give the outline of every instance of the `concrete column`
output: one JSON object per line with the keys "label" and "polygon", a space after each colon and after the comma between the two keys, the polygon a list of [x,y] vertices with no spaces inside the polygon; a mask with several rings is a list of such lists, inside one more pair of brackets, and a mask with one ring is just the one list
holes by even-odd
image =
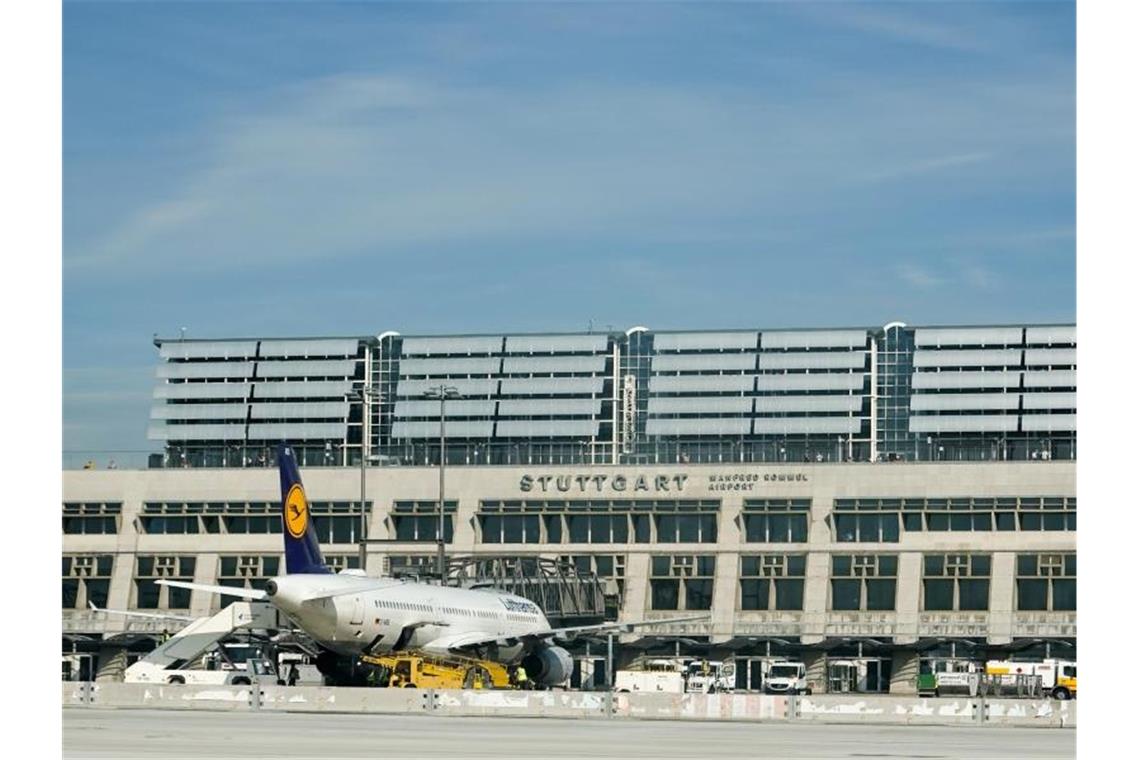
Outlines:
{"label": "concrete column", "polygon": [[917,682],[919,655],[916,651],[895,651],[892,656],[891,680],[888,693],[895,695],[907,696],[917,694]]}
{"label": "concrete column", "polygon": [[640,620],[650,608],[649,586],[650,554],[643,552],[629,554],[627,558],[625,582],[625,592],[620,619],[631,620]]}
{"label": "concrete column", "polygon": [[1012,642],[1012,619],[1016,601],[1016,554],[1012,552],[997,552],[992,555],[991,566],[989,628],[988,644],[1006,644]]}
{"label": "concrete column", "polygon": [[97,657],[97,671],[95,677],[96,682],[123,682],[127,658],[126,649],[121,647],[100,647]]}
{"label": "concrete column", "polygon": [[[383,478],[375,472],[377,468],[366,468],[365,479],[365,499],[373,505],[367,520],[367,539],[372,540],[385,539],[390,538],[387,519],[391,506],[391,498],[381,498],[388,493],[384,489],[384,484],[377,482]],[[359,500],[359,492],[350,499],[354,502]]]}
{"label": "concrete column", "polygon": [[[217,580],[219,569],[219,555],[215,553],[198,554],[196,561],[194,583],[217,585]],[[207,616],[220,609],[223,603],[218,595],[203,591],[193,590],[191,594],[191,605],[190,614],[194,617]],[[232,597],[224,603],[232,602]]]}
{"label": "concrete column", "polygon": [[804,589],[803,627],[800,641],[805,644],[817,644],[824,640],[824,622],[827,616],[829,594],[830,554],[826,551],[814,551],[807,554]]}
{"label": "concrete column", "polygon": [[[458,499],[453,495],[445,497],[447,501],[458,500],[457,511],[454,517],[454,542],[448,545],[449,554],[469,554],[475,551],[477,543],[476,514],[478,509],[477,501],[472,500]],[[458,483],[453,487],[458,491],[459,485]]]}
{"label": "concrete column", "polygon": [[[112,609],[124,610],[132,608],[133,573],[137,555],[133,553],[120,553],[115,555],[112,571],[111,580],[106,607]],[[122,620],[127,620],[122,616],[114,616]],[[120,630],[126,630],[124,625]]]}
{"label": "concrete column", "polygon": [[896,614],[896,626],[894,642],[909,644],[917,641],[917,627],[918,617],[921,606],[922,572],[922,554],[918,552],[906,552],[898,554],[898,573],[895,604]]}
{"label": "concrete column", "polygon": [[808,650],[803,653],[803,660],[806,671],[805,675],[808,687],[812,689],[813,694],[825,693],[827,681],[826,674],[826,654],[821,651]]}
{"label": "concrete column", "polygon": [[712,608],[713,643],[724,641],[732,637],[737,598],[739,555],[726,553],[717,556],[715,573]]}

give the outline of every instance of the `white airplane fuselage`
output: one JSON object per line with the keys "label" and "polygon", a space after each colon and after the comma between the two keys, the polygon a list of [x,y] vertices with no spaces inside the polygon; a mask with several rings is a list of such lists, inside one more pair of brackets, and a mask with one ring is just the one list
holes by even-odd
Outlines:
{"label": "white airplane fuselage", "polygon": [[[525,598],[493,590],[471,590],[392,579],[330,574],[291,574],[274,578],[267,587],[270,602],[324,647],[340,654],[354,656],[366,651],[380,653],[398,649],[433,649],[432,643],[441,639],[452,639],[461,634],[485,634],[505,638],[550,630],[551,626],[539,607]],[[496,658],[510,663],[525,654],[521,645],[498,649]]]}

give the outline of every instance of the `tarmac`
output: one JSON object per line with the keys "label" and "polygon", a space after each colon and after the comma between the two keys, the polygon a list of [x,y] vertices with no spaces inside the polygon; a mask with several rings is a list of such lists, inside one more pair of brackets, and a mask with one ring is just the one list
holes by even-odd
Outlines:
{"label": "tarmac", "polygon": [[213,760],[264,758],[513,758],[671,758],[809,758],[813,760],[889,758],[916,758],[920,760],[995,760],[1073,758],[1076,753],[1076,730],[990,726],[844,725],[833,724],[528,718],[478,718],[419,715],[382,715],[63,708],[63,757],[70,758],[209,758]]}

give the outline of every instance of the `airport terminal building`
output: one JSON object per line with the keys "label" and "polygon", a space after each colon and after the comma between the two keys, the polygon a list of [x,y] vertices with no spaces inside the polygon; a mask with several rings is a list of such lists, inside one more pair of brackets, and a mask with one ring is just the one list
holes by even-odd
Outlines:
{"label": "airport terminal building", "polygon": [[[220,604],[215,596],[155,586],[161,577],[255,587],[282,570],[275,446],[284,439],[296,449],[326,556],[337,567],[358,567],[363,500],[367,573],[431,573],[439,522],[441,438],[445,462],[445,534],[449,558],[499,558],[500,564],[544,557],[598,576],[620,620],[666,618],[707,610],[708,621],[660,626],[620,636],[620,662],[642,652],[737,658],[742,663],[776,656],[803,660],[822,683],[828,659],[858,658],[872,664],[869,690],[910,692],[922,660],[934,657],[1076,656],[1076,329],[1070,325],[915,327],[896,322],[875,328],[661,332],[642,327],[614,333],[346,337],[303,339],[160,340],[150,431],[157,450],[146,469],[64,471],[64,642],[103,652],[100,674],[110,675],[111,650],[162,630],[163,624],[92,613],[87,606],[201,614]],[[598,654],[598,642],[583,641],[578,654]],[[737,685],[748,688],[751,669],[743,667]]]}

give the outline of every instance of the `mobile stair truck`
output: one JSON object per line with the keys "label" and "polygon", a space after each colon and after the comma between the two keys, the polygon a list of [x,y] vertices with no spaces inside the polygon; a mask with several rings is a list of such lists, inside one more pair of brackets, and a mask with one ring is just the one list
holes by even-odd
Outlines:
{"label": "mobile stair truck", "polygon": [[130,683],[239,685],[254,683],[282,684],[274,662],[252,656],[241,664],[226,655],[225,639],[242,630],[268,630],[278,628],[277,611],[266,602],[237,601],[213,615],[195,620],[125,670],[124,681]]}

